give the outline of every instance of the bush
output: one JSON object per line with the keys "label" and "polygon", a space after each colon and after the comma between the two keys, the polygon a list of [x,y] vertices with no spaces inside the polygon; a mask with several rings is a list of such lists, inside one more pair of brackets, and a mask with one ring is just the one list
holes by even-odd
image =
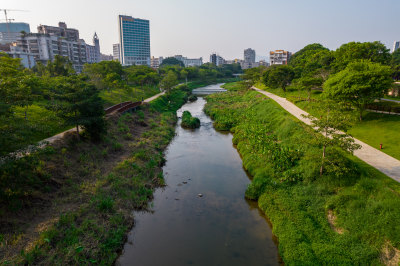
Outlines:
{"label": "bush", "polygon": [[181,126],[184,128],[192,128],[190,129],[199,128],[200,126],[200,121],[198,118],[194,117],[192,117],[191,113],[188,111],[184,111],[182,117],[182,121]]}

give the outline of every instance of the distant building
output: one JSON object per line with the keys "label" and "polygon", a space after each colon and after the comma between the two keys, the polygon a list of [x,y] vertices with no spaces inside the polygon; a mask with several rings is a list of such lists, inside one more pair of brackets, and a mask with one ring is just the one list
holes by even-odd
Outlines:
{"label": "distant building", "polygon": [[95,33],[93,37],[93,45],[86,44],[86,51],[87,59],[87,63],[97,63],[103,60],[101,58],[100,48],[99,39],[96,32]]}
{"label": "distant building", "polygon": [[163,61],[163,57],[155,58],[154,56],[152,57],[151,58],[151,65],[150,63],[151,68],[158,69],[159,67]]}
{"label": "distant building", "polygon": [[72,65],[77,72],[81,72],[85,63],[87,63],[86,42],[85,44],[84,40],[79,39],[76,41],[68,40],[54,35],[38,33],[30,33],[20,37],[12,46],[19,47],[14,49],[22,52],[31,54],[35,59],[36,62],[40,62],[46,65],[48,61],[53,61],[56,55],[67,57],[71,61]]}
{"label": "distant building", "polygon": [[242,69],[247,69],[254,68],[259,66],[261,65],[257,62],[251,62],[241,61],[240,64]]}
{"label": "distant building", "polygon": [[69,41],[76,41],[76,43],[79,39],[79,31],[75,29],[71,28],[68,28],[66,23],[64,22],[59,22],[58,25],[60,26],[56,27],[57,26],[40,25],[37,27],[38,33],[45,34],[53,35],[58,37],[62,37]]}
{"label": "distant building", "polygon": [[100,54],[100,61],[112,61],[113,59],[113,55]]}
{"label": "distant building", "polygon": [[203,62],[201,57],[197,59],[190,59],[181,55],[176,55],[173,57],[180,61],[182,61],[185,66],[185,67],[196,66],[200,66],[204,63]]}
{"label": "distant building", "polygon": [[220,66],[226,63],[226,61],[222,57],[215,53],[214,53],[210,55],[210,63],[211,63],[217,66]]}
{"label": "distant building", "polygon": [[120,62],[124,65],[146,65],[150,66],[151,62],[150,57],[150,29],[149,20],[140,19],[127,16],[119,15],[119,27],[120,49]]}
{"label": "distant building", "polygon": [[291,54],[292,53],[287,51],[281,50],[270,51],[270,59],[271,65],[284,65],[288,64]]}
{"label": "distant building", "polygon": [[10,51],[7,53],[12,57],[21,59],[21,61],[22,65],[26,68],[31,68],[35,66],[36,65],[36,61],[33,55],[33,54],[24,51],[19,47],[11,45],[10,47]]}
{"label": "distant building", "polygon": [[119,43],[117,44],[113,44],[113,60],[121,61],[120,58],[120,45]]}
{"label": "distant building", "polygon": [[394,43],[392,52],[394,52],[399,49],[400,49],[400,41],[395,41]]}
{"label": "distant building", "polygon": [[22,32],[26,33],[30,33],[30,27],[28,23],[25,23],[20,22],[16,23],[0,23],[0,44],[9,44],[14,42],[21,36]]}
{"label": "distant building", "polygon": [[260,60],[259,62],[259,66],[267,66],[265,67],[269,66],[269,63],[264,60]]}
{"label": "distant building", "polygon": [[250,48],[249,48],[245,50],[244,51],[244,61],[247,63],[255,63],[256,61],[256,54],[255,50],[254,50]]}

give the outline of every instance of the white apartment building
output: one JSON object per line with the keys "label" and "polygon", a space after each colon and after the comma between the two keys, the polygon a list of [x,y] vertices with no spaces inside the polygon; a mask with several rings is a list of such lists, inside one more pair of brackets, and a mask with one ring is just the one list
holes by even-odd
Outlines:
{"label": "white apartment building", "polygon": [[284,50],[276,50],[274,51],[270,51],[270,64],[273,65],[284,65],[288,64],[291,54],[292,53]]}
{"label": "white apartment building", "polygon": [[113,44],[113,60],[116,60],[120,62],[121,61],[120,58],[120,45],[118,42],[117,44]]}
{"label": "white apartment building", "polygon": [[87,61],[86,45],[84,40],[80,39],[77,41],[67,40],[54,35],[35,33],[31,33],[20,37],[12,46],[17,47],[15,49],[24,53],[28,53],[32,55],[36,62],[40,62],[46,65],[48,61],[53,61],[56,55],[59,55],[64,57],[68,57],[72,64],[74,68],[77,72],[82,72],[83,66]]}
{"label": "white apartment building", "polygon": [[178,60],[182,61],[185,66],[186,67],[197,66],[201,66],[203,64],[202,57],[193,59],[190,59],[181,55],[175,55],[174,58],[176,58]]}
{"label": "white apartment building", "polygon": [[152,55],[150,62],[150,64],[151,68],[156,69],[160,68],[159,67],[163,61],[163,57],[156,58],[153,56]]}

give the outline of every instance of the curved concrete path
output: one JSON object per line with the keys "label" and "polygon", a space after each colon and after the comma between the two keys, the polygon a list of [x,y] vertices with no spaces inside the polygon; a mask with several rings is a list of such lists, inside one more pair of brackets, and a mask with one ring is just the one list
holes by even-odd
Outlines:
{"label": "curved concrete path", "polygon": [[[357,139],[354,139],[357,144],[361,145],[361,149],[355,151],[354,155],[396,181],[400,183],[400,161],[384,153],[361,141]],[[311,125],[311,121],[308,119],[303,117],[302,115],[308,115],[308,113],[298,107],[294,104],[284,98],[269,92],[261,90],[255,87],[251,87],[256,91],[265,95],[273,100],[279,104],[283,108],[291,114],[300,120],[308,125]]]}

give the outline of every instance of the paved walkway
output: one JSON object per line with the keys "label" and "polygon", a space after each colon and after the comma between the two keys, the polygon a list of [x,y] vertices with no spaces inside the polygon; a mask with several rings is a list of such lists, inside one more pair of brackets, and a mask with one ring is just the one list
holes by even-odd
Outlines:
{"label": "paved walkway", "polygon": [[[356,156],[360,159],[369,164],[396,181],[400,183],[400,161],[388,155],[357,139],[355,139],[355,143],[361,145],[361,149],[355,151],[354,154]],[[309,119],[302,117],[302,114],[307,115],[309,114],[289,101],[272,93],[267,92],[259,89],[255,87],[253,87],[254,90],[267,96],[275,101],[287,111],[294,116],[305,123],[311,126],[311,123]]]}
{"label": "paved walkway", "polygon": [[400,101],[399,100],[395,100],[383,98],[380,98],[380,100],[385,101],[393,102],[400,103]]}

